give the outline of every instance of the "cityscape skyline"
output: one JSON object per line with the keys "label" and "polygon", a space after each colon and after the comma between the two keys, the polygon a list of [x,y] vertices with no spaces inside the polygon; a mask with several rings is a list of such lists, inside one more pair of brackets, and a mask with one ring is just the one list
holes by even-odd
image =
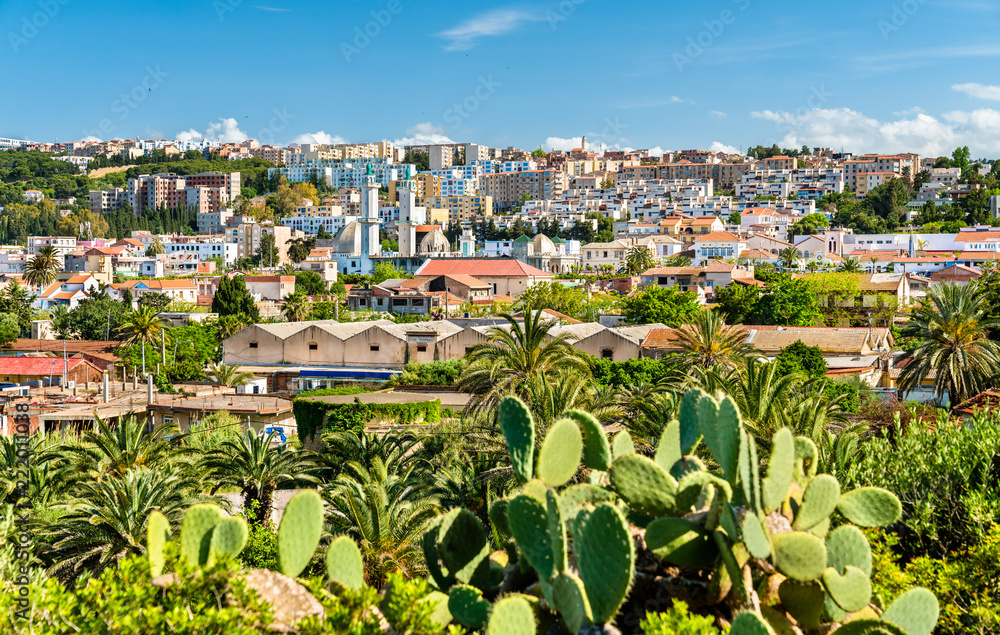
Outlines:
{"label": "cityscape skyline", "polygon": [[[9,25],[0,59],[10,86],[18,86],[17,96],[0,104],[0,135],[37,141],[127,138],[213,139],[225,142],[252,138],[271,144],[388,141],[401,145],[474,141],[491,145],[564,150],[577,147],[585,134],[593,148],[669,150],[695,146],[730,152],[750,145],[821,146],[852,152],[915,152],[928,156],[948,153],[956,146],[968,145],[974,157],[993,157],[1000,148],[1000,87],[989,84],[988,64],[1000,54],[989,27],[999,7],[981,2],[946,3],[923,0],[883,3],[848,2],[834,15],[818,6],[776,7],[745,0],[671,8],[643,1],[628,6],[644,20],[611,19],[621,6],[599,0],[569,0],[532,6],[506,3],[486,10],[453,1],[436,3],[434,12],[403,0],[369,3],[250,5],[241,0],[185,1],[163,6],[110,3],[97,7],[60,0],[37,0],[0,6],[0,20]],[[326,36],[260,44],[267,31],[304,34],[326,19],[333,25]],[[96,56],[80,52],[112,23],[116,33]],[[58,87],[45,74],[55,65],[63,66]]]}

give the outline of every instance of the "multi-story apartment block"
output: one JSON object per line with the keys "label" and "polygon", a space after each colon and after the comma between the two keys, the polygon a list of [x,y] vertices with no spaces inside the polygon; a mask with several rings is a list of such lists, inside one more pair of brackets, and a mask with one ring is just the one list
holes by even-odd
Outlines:
{"label": "multi-story apartment block", "polygon": [[443,170],[451,167],[454,159],[454,154],[452,146],[433,145],[429,149],[429,166],[431,170]]}
{"label": "multi-story apartment block", "polygon": [[237,259],[238,247],[236,243],[215,239],[211,240],[205,240],[178,242],[166,242],[163,249],[167,255],[195,255],[200,260],[206,260],[213,257],[221,257],[224,264],[232,264]]}
{"label": "multi-story apartment block", "polygon": [[122,208],[124,204],[128,201],[128,197],[124,188],[114,188],[110,190],[98,190],[89,192],[89,207],[91,212],[96,215],[116,211]]}
{"label": "multi-story apartment block", "polygon": [[289,149],[271,146],[265,146],[257,148],[250,149],[250,155],[257,158],[279,165],[287,165],[289,162],[289,157],[293,154]]}
{"label": "multi-story apartment block", "polygon": [[562,195],[566,187],[567,179],[563,172],[551,169],[533,171],[487,174],[480,176],[479,190],[480,196],[488,196],[492,198],[495,212],[508,213],[525,200],[550,199]]}
{"label": "multi-story apartment block", "polygon": [[29,236],[27,240],[27,251],[28,257],[38,255],[42,247],[49,246],[54,248],[56,256],[59,260],[61,268],[65,256],[77,249],[77,240],[75,237],[59,236]]}
{"label": "multi-story apartment block", "polygon": [[226,208],[213,212],[208,211],[204,212],[199,212],[197,216],[197,226],[199,234],[219,234],[224,232],[227,225],[234,216],[234,210]]}
{"label": "multi-story apartment block", "polygon": [[338,214],[340,215],[312,215],[288,217],[281,220],[282,225],[307,234],[317,234],[322,227],[327,233],[335,235],[341,231],[347,223],[353,222],[358,220],[358,216]]}
{"label": "multi-story apartment block", "polygon": [[331,188],[360,188],[363,183],[369,163],[372,167],[375,179],[379,184],[388,186],[391,181],[400,179],[407,172],[408,164],[394,164],[385,159],[372,159],[367,161],[343,160],[326,161],[304,164],[296,164],[281,168],[269,168],[269,175],[280,174],[292,182],[310,182],[317,178]]}
{"label": "multi-story apartment block", "polygon": [[490,150],[488,146],[470,143],[465,145],[465,161],[466,165],[474,164],[479,161],[486,161],[490,159]]}
{"label": "multi-story apartment block", "polygon": [[129,203],[138,214],[144,208],[157,209],[164,207],[168,209],[176,209],[186,206],[196,207],[199,211],[216,212],[241,194],[240,172],[226,173],[205,172],[193,175],[181,176],[170,173],[143,175],[128,181],[127,196]]}
{"label": "multi-story apartment block", "polygon": [[492,196],[478,196],[439,196],[418,198],[419,205],[429,209],[436,208],[448,209],[448,221],[459,223],[469,221],[475,218],[481,218],[493,216],[493,201]]}
{"label": "multi-story apartment block", "polygon": [[232,230],[237,247],[236,259],[256,256],[260,250],[262,236],[268,234],[274,235],[275,244],[279,252],[279,262],[264,262],[261,266],[279,266],[287,262],[288,244],[293,232],[292,228],[285,226],[266,225],[255,222],[245,222]]}

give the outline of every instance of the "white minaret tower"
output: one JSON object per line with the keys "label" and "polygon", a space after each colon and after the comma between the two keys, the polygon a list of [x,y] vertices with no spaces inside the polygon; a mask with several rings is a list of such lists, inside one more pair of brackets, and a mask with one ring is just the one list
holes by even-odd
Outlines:
{"label": "white minaret tower", "polygon": [[399,249],[401,257],[412,257],[417,255],[416,232],[416,225],[426,224],[426,208],[416,206],[416,185],[413,179],[413,167],[408,166],[406,178],[399,184],[399,220],[397,224],[399,236]]}
{"label": "white minaret tower", "polygon": [[375,178],[371,163],[368,163],[362,186],[362,206],[360,223],[362,227],[361,246],[362,261],[381,254],[381,244],[379,238],[379,223],[378,192],[379,186]]}

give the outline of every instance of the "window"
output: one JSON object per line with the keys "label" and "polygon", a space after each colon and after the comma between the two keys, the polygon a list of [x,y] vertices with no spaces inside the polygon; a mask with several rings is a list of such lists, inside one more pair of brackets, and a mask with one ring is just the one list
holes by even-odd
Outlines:
{"label": "window", "polygon": [[424,344],[422,344],[417,346],[417,351],[420,352],[426,352],[427,348],[428,347]]}
{"label": "window", "polygon": [[613,360],[613,349],[609,349],[605,348],[607,349],[602,349],[601,354],[602,359],[611,360]]}
{"label": "window", "polygon": [[370,345],[370,351],[373,352],[378,352],[380,348],[381,347],[377,344],[374,344]]}
{"label": "window", "polygon": [[257,349],[258,347],[258,342],[254,341],[249,343],[249,348],[253,349]]}
{"label": "window", "polygon": [[318,350],[318,344],[314,342],[310,342],[308,346],[310,351],[313,351]]}

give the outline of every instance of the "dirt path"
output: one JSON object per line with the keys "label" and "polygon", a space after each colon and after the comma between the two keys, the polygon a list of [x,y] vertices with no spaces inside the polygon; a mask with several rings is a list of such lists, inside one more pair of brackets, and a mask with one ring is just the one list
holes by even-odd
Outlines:
{"label": "dirt path", "polygon": [[128,169],[137,166],[131,165],[126,166],[110,167],[95,169],[87,174],[88,177],[94,179],[100,178],[110,173],[126,171]]}

